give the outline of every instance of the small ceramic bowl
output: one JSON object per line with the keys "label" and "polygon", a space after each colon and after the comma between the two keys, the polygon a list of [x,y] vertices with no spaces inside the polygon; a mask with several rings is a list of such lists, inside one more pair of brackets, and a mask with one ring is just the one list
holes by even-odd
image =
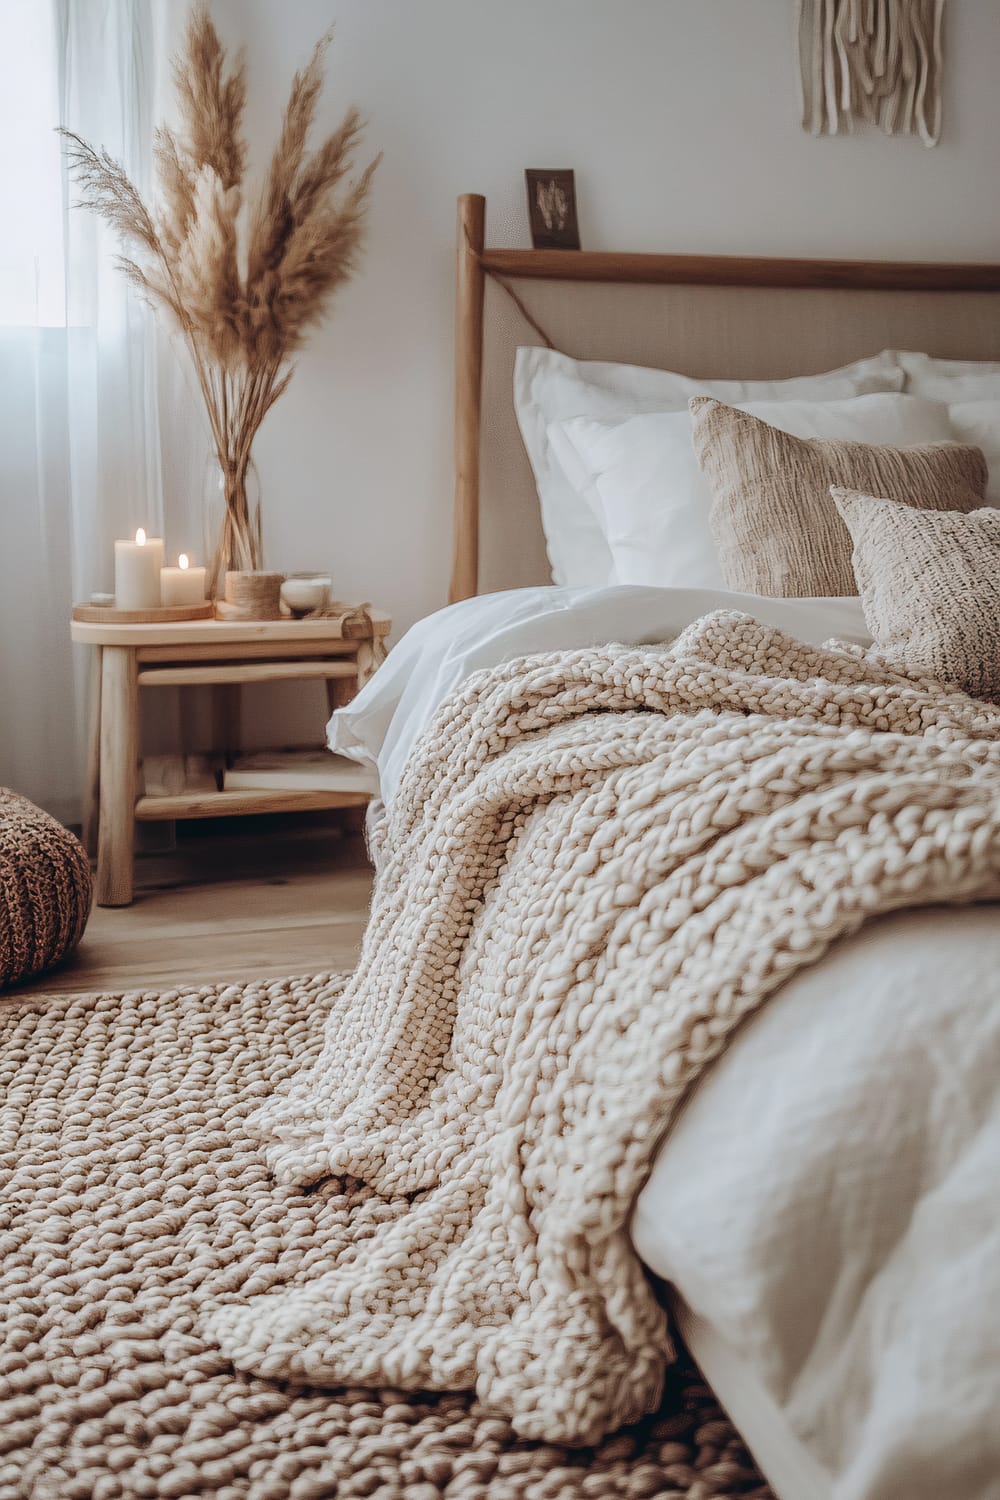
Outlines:
{"label": "small ceramic bowl", "polygon": [[286,576],[281,588],[281,600],[296,615],[306,614],[315,609],[324,607],[329,601],[331,588],[331,579],[329,575],[317,573],[295,573]]}

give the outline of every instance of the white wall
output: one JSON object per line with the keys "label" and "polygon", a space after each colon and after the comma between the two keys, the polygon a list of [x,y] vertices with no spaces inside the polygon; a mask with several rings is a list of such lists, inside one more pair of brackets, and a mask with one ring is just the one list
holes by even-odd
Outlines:
{"label": "white wall", "polygon": [[226,40],[246,44],[250,68],[250,143],[258,164],[271,147],[290,75],[331,20],[337,23],[322,122],[330,127],[347,101],[357,101],[369,116],[369,148],[385,151],[375,187],[369,247],[363,268],[303,356],[290,391],[267,419],[256,450],[264,497],[269,563],[283,569],[331,566],[339,592],[388,606],[401,628],[445,601],[450,553],[453,203],[460,191],[482,191],[488,198],[488,241],[497,244],[528,244],[522,170],[527,165],[575,167],[584,244],[589,248],[942,259],[1000,259],[1000,4],[995,0],[951,0],[948,17],[944,140],[936,149],[874,133],[814,141],[798,127],[791,0],[404,0],[214,0],[213,13]]}

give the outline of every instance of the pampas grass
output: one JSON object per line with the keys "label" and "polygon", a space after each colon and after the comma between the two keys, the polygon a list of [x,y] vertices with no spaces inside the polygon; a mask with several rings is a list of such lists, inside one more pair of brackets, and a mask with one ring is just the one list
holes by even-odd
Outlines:
{"label": "pampas grass", "polygon": [[277,144],[258,194],[248,201],[245,195],[246,149],[243,131],[247,76],[242,53],[230,64],[204,4],[196,5],[189,16],[183,52],[173,63],[173,79],[179,107],[179,127],[157,129],[153,146],[158,204],[149,208],[119,162],[70,131],[63,131],[69,168],[80,192],[79,203],[105,219],[123,245],[118,265],[140,295],[181,335],[190,353],[224,481],[226,514],[211,576],[216,590],[226,569],[256,569],[262,565],[260,511],[247,503],[247,475],[255,433],[293,375],[291,358],[329,309],[333,293],[353,275],[361,253],[370,183],[380,157],[348,180],[364,126],[360,114],[352,107],[336,130],[310,152],[309,141],[323,84],[329,33],[319,40],[306,67],[294,76]]}

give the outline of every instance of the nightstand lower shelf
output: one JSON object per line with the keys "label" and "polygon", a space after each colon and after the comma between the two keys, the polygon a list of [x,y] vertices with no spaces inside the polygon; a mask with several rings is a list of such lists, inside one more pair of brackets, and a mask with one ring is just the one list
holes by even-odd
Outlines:
{"label": "nightstand lower shelf", "polygon": [[137,821],[169,821],[256,814],[299,812],[365,806],[371,799],[371,793],[365,792],[306,790],[241,790],[140,796],[135,803],[134,816]]}

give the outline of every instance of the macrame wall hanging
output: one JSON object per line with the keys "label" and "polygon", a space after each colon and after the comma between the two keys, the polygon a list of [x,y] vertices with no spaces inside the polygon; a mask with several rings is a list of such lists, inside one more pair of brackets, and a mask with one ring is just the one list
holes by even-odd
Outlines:
{"label": "macrame wall hanging", "polygon": [[797,25],[800,62],[802,125],[816,135],[851,131],[860,120],[873,123],[889,134],[919,134],[928,147],[938,142],[941,123],[942,31],[945,0],[797,0]]}

